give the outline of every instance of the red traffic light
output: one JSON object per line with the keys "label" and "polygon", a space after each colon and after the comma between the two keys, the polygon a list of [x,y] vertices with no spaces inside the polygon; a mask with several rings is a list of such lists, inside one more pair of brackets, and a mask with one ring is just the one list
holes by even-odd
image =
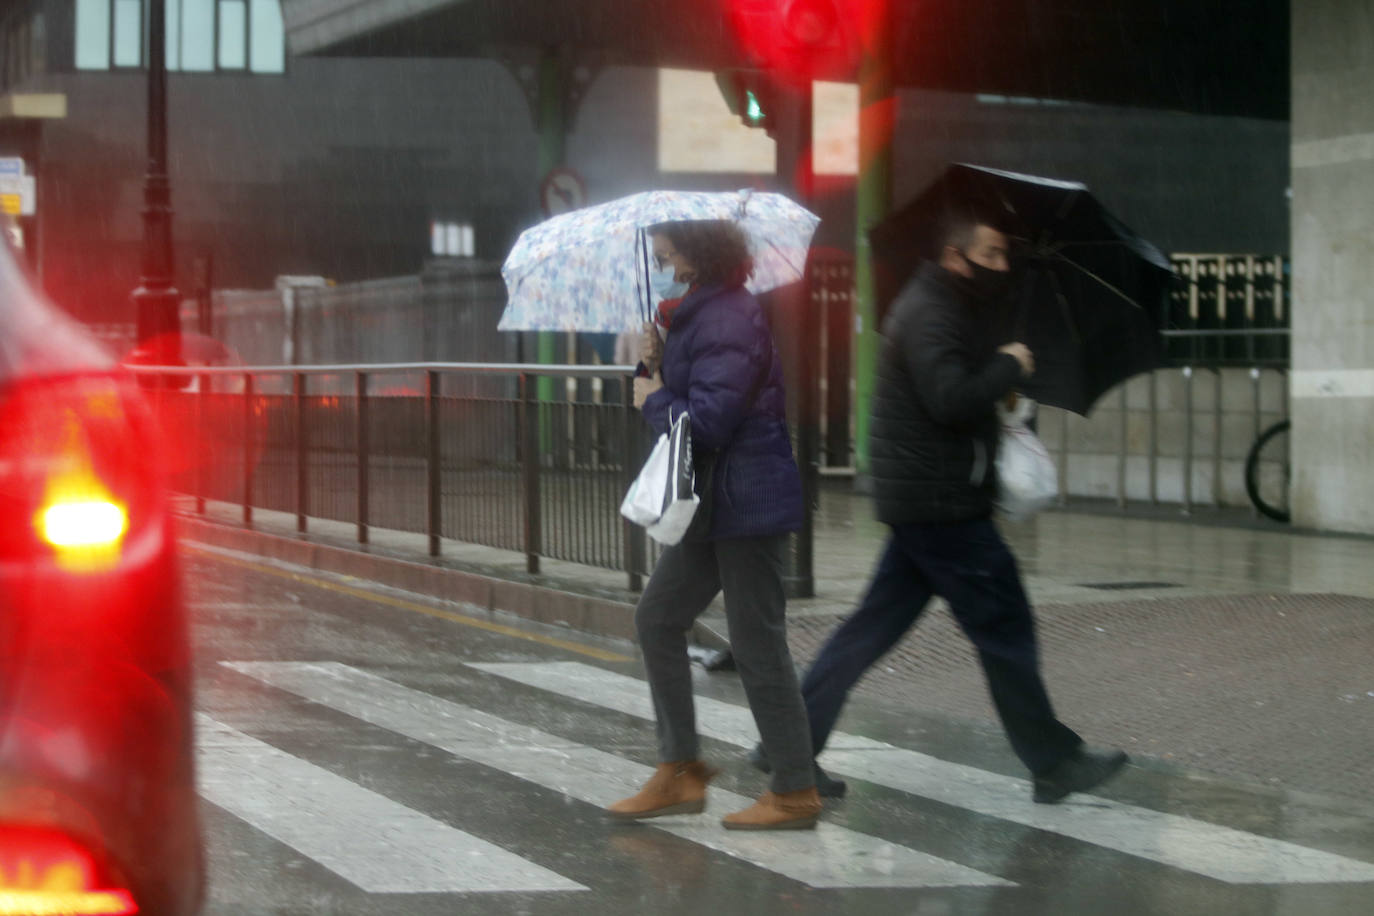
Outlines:
{"label": "red traffic light", "polygon": [[858,56],[858,17],[866,0],[728,0],[728,17],[744,56],[752,65],[766,69],[782,82],[798,84],[815,79],[848,79],[854,77]]}
{"label": "red traffic light", "polygon": [[782,15],[783,30],[786,37],[807,49],[822,48],[835,36],[839,23],[839,13],[833,0],[787,0],[784,5]]}

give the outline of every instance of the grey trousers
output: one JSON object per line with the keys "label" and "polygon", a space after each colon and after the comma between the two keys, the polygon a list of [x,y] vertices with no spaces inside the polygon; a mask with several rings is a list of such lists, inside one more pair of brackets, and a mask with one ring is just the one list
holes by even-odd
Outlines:
{"label": "grey trousers", "polygon": [[781,793],[805,789],[814,785],[810,736],[806,712],[786,637],[782,563],[784,536],[682,543],[665,549],[637,605],[635,620],[656,715],[660,761],[667,762],[698,759],[700,755],[686,637],[691,625],[721,590],[724,594],[731,650],[772,770],[771,790]]}

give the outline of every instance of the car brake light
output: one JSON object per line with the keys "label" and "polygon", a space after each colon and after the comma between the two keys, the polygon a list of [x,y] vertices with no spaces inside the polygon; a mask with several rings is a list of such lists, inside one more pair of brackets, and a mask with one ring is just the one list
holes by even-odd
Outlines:
{"label": "car brake light", "polygon": [[7,827],[0,830],[0,916],[45,916],[50,913],[68,916],[125,916],[140,911],[130,892],[124,888],[103,886],[94,858],[88,851],[60,832],[41,828]]}
{"label": "car brake light", "polygon": [[28,524],[9,524],[0,533],[0,559],[36,559],[47,556],[61,568],[76,572],[96,572],[117,565],[126,537],[150,514],[146,511],[156,489],[142,404],[137,393],[127,381],[106,375],[24,385],[0,393],[0,514],[13,519],[28,519]]}
{"label": "car brake light", "polygon": [[122,506],[110,501],[94,501],[90,500],[60,501],[45,508],[42,515],[43,537],[54,546],[60,548],[102,547],[116,545],[127,528],[127,515]]}

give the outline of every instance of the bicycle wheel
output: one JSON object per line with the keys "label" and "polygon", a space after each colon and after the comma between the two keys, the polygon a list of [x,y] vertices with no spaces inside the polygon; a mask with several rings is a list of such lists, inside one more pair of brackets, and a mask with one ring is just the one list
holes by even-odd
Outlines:
{"label": "bicycle wheel", "polygon": [[1289,487],[1291,471],[1288,433],[1291,425],[1290,420],[1283,420],[1271,426],[1256,439],[1247,456],[1245,471],[1245,482],[1248,495],[1257,510],[1267,517],[1282,522],[1290,522]]}

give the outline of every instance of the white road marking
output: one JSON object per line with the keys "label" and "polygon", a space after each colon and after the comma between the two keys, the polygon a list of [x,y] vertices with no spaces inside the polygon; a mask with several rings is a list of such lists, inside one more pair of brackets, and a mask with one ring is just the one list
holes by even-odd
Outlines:
{"label": "white road marking", "polygon": [[[1032,803],[1030,782],[836,731],[821,759],[827,770],[1011,822],[1065,836],[1233,884],[1349,883],[1374,881],[1373,864],[1185,817],[1086,795],[1071,796],[1076,802],[1049,806]],[[579,662],[549,663],[473,663],[469,667],[559,695],[652,721],[654,716],[646,682]],[[699,733],[741,747],[752,747],[759,738],[750,712],[744,707],[708,698],[696,697]]]}
{"label": "white road marking", "polygon": [[589,889],[490,843],[413,810],[201,714],[197,714],[199,791],[206,799],[317,862],[363,890],[372,893],[494,892],[523,891],[583,891]]}
{"label": "white road marking", "polygon": [[[223,662],[226,666],[265,683],[383,728],[598,807],[636,792],[651,774],[653,768],[415,690],[348,666],[334,663]],[[758,834],[727,831],[710,815],[655,819],[648,825],[816,888],[983,886],[1015,886],[1003,879],[896,844],[823,822],[816,831],[793,831]],[[708,802],[716,812],[745,808],[752,800],[718,789],[711,789]]]}

